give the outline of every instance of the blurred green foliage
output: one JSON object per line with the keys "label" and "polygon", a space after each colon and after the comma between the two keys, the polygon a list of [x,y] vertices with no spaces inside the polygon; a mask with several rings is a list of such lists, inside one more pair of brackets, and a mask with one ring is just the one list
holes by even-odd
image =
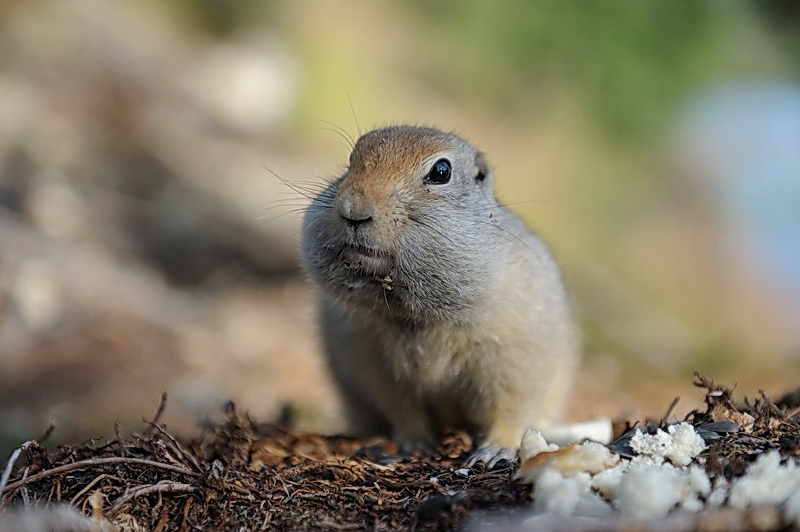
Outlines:
{"label": "blurred green foliage", "polygon": [[[791,55],[794,43],[800,43],[796,29],[800,26],[800,2],[793,0],[716,0],[668,2],[656,0],[547,0],[539,1],[511,0],[458,0],[413,0],[399,7],[410,8],[411,22],[419,25],[419,41],[397,44],[415,48],[417,70],[431,83],[456,98],[478,98],[496,110],[510,115],[542,113],[556,105],[576,106],[588,124],[601,127],[601,135],[618,141],[646,143],[665,128],[665,122],[684,98],[710,81],[756,65],[734,64],[731,37],[750,30],[756,13],[779,29]],[[221,38],[243,29],[260,25],[279,26],[280,12],[292,4],[287,0],[169,0],[169,4],[198,26]],[[347,19],[333,22],[346,28]],[[750,61],[759,63],[757,52]]]}
{"label": "blurred green foliage", "polygon": [[429,77],[451,91],[472,93],[513,112],[536,105],[532,100],[547,103],[567,90],[566,99],[576,100],[608,133],[618,138],[632,140],[658,129],[671,107],[691,90],[719,73],[717,37],[746,6],[743,2],[731,1],[680,2],[613,0],[598,2],[571,0],[530,2],[519,0],[464,0],[459,2],[416,0],[413,5],[432,23],[425,33],[442,32],[448,36],[429,49],[437,58],[431,62]]}
{"label": "blurred green foliage", "polygon": [[274,0],[167,0],[170,6],[212,34],[222,37],[227,36],[245,27],[268,23],[277,5],[282,3]]}
{"label": "blurred green foliage", "polygon": [[800,1],[794,0],[751,0],[757,13],[764,17],[776,30],[777,36],[793,59],[790,64],[794,71],[800,70]]}

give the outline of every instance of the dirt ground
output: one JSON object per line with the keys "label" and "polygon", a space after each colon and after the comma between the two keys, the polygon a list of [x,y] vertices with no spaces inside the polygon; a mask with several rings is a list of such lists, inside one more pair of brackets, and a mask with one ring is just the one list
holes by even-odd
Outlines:
{"label": "dirt ground", "polygon": [[[86,530],[396,530],[519,529],[519,518],[535,496],[530,487],[513,479],[516,464],[502,464],[488,471],[482,463],[470,469],[463,465],[472,443],[465,433],[448,434],[437,454],[401,456],[393,442],[378,438],[368,440],[304,433],[273,424],[260,424],[229,404],[222,423],[201,428],[196,438],[184,441],[172,436],[160,420],[167,403],[165,397],[144,434],[119,434],[113,441],[90,440],[51,451],[43,444],[49,434],[23,445],[3,469],[0,520],[19,517],[21,511],[67,504],[89,517]],[[741,475],[760,452],[778,448],[783,456],[800,457],[800,390],[773,401],[765,396],[735,402],[731,390],[697,375],[695,385],[705,390],[705,409],[693,411],[684,419],[696,427],[723,420],[738,422],[739,429],[710,442],[699,461],[707,472],[731,479]],[[763,509],[718,509],[684,518],[681,530],[759,530],[790,529],[787,524],[763,519]],[[621,420],[615,423],[616,439],[640,422]],[[637,529],[636,521],[620,522],[620,529]],[[741,421],[752,415],[752,424]]]}

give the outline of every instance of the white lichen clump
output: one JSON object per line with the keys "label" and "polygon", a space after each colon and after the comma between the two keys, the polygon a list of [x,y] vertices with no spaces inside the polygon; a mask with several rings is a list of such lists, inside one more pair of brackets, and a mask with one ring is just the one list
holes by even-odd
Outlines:
{"label": "white lichen clump", "polygon": [[742,508],[755,505],[763,504],[783,506],[784,519],[789,523],[800,526],[800,466],[795,460],[790,458],[781,464],[781,455],[776,451],[770,451],[759,456],[754,463],[750,465],[745,475],[735,481],[731,487],[728,501],[731,506]]}
{"label": "white lichen clump", "polygon": [[778,451],[764,452],[752,463],[744,475],[729,482],[722,475],[711,480],[702,468],[692,462],[707,446],[689,423],[679,423],[653,433],[637,430],[628,441],[636,455],[630,460],[622,460],[603,445],[591,442],[560,447],[548,443],[538,432],[530,431],[526,434],[520,452],[522,461],[516,477],[535,486],[534,509],[541,515],[549,514],[604,518],[615,512],[643,520],[661,519],[674,509],[696,512],[708,507],[729,506],[742,509],[769,505],[780,510],[785,526],[800,527],[800,463],[792,457],[783,459]]}
{"label": "white lichen clump", "polygon": [[666,460],[677,466],[683,467],[689,464],[693,458],[702,452],[706,447],[705,443],[689,423],[679,423],[669,426],[667,432],[659,430],[654,434],[648,434],[638,429],[630,440],[631,447],[639,454],[634,458],[634,462],[647,463],[653,465],[660,465]]}
{"label": "white lichen clump", "polygon": [[696,466],[687,467],[696,456],[706,448],[705,443],[689,424],[681,423],[650,435],[637,429],[630,442],[637,455],[632,461],[623,461],[604,446],[594,442],[575,444],[562,448],[547,443],[539,433],[530,430],[525,436],[520,453],[522,463],[516,477],[535,485],[535,498],[534,507],[538,512],[568,515],[600,516],[609,514],[615,509],[638,518],[661,518],[674,508],[679,507],[693,511],[703,508],[701,499],[711,494],[711,483],[703,470]]}
{"label": "white lichen clump", "polygon": [[800,529],[800,487],[798,487],[785,503],[784,510],[784,518],[786,522],[785,524],[789,525],[790,524]]}
{"label": "white lichen clump", "polygon": [[562,448],[551,444],[547,445],[539,433],[528,430],[521,446],[521,457],[523,462],[517,473],[517,478],[536,485],[536,497],[534,505],[537,511],[565,515],[576,513],[583,515],[600,515],[610,512],[611,508],[599,496],[591,491],[592,476],[617,465],[620,460],[619,456],[614,455],[603,445],[593,442],[588,442],[581,445],[572,445]]}
{"label": "white lichen clump", "polygon": [[652,465],[631,463],[620,480],[613,503],[616,508],[627,514],[642,518],[661,518],[674,508],[678,507],[691,511],[698,511],[703,505],[699,497],[706,497],[711,491],[711,483],[703,470],[696,466],[685,468],[676,468],[670,464]]}

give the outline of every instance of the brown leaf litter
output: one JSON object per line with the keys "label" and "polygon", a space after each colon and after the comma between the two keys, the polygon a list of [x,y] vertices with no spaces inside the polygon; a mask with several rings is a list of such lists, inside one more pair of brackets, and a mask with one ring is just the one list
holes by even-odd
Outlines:
{"label": "brown leaf litter", "polygon": [[[0,520],[23,509],[59,508],[67,504],[89,517],[87,530],[410,530],[453,530],[481,518],[496,524],[513,522],[513,514],[528,507],[534,496],[530,487],[513,480],[514,466],[487,470],[482,464],[469,469],[463,465],[473,443],[465,433],[450,433],[436,454],[399,455],[396,445],[384,438],[363,439],[302,433],[277,425],[258,423],[229,405],[223,423],[202,429],[198,437],[188,442],[171,435],[159,421],[164,400],[145,434],[133,434],[105,442],[91,440],[51,451],[37,441],[26,442],[11,458],[1,477]],[[696,427],[732,421],[740,428],[708,442],[704,467],[709,474],[722,474],[729,479],[742,475],[759,453],[776,448],[785,456],[800,457],[800,393],[788,394],[775,402],[762,393],[761,397],[735,405],[731,391],[698,374],[696,385],[706,389],[706,410],[691,412],[685,420]],[[626,422],[616,424],[618,437],[635,425]]]}

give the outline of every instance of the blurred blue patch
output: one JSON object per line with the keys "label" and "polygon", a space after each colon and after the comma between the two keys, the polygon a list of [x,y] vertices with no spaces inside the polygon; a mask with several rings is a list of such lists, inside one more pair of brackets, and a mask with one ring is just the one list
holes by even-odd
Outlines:
{"label": "blurred blue patch", "polygon": [[683,118],[682,151],[688,153],[694,166],[700,164],[700,174],[707,182],[723,219],[742,239],[740,243],[757,252],[752,259],[755,271],[763,273],[763,280],[774,286],[785,301],[800,311],[800,85],[786,82],[753,82],[716,87],[701,94],[690,103]]}

